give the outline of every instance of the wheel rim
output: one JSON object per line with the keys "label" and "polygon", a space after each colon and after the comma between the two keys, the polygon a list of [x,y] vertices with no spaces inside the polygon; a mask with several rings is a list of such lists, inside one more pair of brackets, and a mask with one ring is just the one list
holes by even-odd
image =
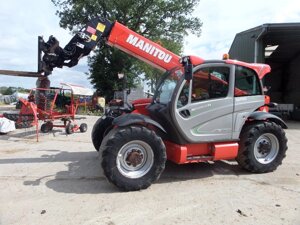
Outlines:
{"label": "wheel rim", "polygon": [[149,144],[143,141],[138,140],[134,140],[129,142],[122,146],[120,150],[116,159],[117,167],[120,173],[126,177],[133,179],[139,178],[143,176],[150,170],[152,166],[154,161],[154,157],[152,149]]}
{"label": "wheel rim", "polygon": [[254,155],[257,161],[261,163],[262,164],[268,164],[272,162],[276,157],[278,155],[279,149],[279,142],[277,138],[274,134],[268,133],[266,133],[262,135],[256,140],[254,147]]}

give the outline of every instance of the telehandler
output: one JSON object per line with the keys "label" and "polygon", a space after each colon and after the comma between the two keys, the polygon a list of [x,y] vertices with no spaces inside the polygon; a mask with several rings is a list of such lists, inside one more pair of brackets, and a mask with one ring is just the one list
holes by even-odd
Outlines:
{"label": "telehandler", "polygon": [[270,71],[270,66],[263,64],[252,64],[230,59],[220,60],[205,60],[199,57],[191,56],[180,57],[159,45],[138,34],[117,22],[111,22],[105,19],[94,18],[72,38],[70,42],[62,49],[57,40],[52,35],[46,43],[41,37],[39,43],[39,49],[42,56],[39,71],[49,75],[55,67],[67,66],[71,67],[76,65],[81,57],[87,55],[98,45],[105,44],[115,47],[160,69],[166,71],[157,86],[156,91],[152,99],[139,99],[134,101],[130,107],[112,107],[97,121],[93,128],[92,135],[92,141],[95,148],[101,155],[101,165],[108,180],[122,190],[133,191],[147,188],[159,178],[164,169],[167,159],[178,164],[193,163],[220,160],[236,160],[242,168],[255,173],[264,173],[274,171],[281,163],[286,154],[287,146],[287,140],[284,130],[288,127],[280,118],[268,113],[269,97],[264,95],[261,79]]}

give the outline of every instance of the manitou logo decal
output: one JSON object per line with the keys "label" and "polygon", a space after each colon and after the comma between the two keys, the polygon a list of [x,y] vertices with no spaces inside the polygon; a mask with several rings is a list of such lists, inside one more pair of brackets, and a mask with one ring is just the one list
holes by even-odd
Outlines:
{"label": "manitou logo decal", "polygon": [[139,39],[140,38],[133,36],[135,35],[130,34],[127,39],[126,42],[132,45],[149,54],[159,59],[165,61],[163,62],[168,63],[171,61],[172,57],[172,56],[168,54],[154,46],[148,43],[143,40]]}

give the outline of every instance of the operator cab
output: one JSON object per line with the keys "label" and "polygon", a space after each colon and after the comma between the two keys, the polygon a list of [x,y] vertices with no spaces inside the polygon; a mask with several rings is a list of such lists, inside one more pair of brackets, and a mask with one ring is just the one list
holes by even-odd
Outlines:
{"label": "operator cab", "polygon": [[[163,126],[168,135],[166,139],[178,144],[230,141],[239,139],[240,130],[246,120],[251,113],[263,105],[264,101],[264,97],[260,80],[256,72],[251,68],[241,65],[226,62],[222,60],[216,61],[208,61],[192,68],[192,76],[183,76],[182,68],[176,68],[166,73],[159,82],[152,104],[148,106],[148,110],[152,118]],[[187,81],[185,77],[191,77]]]}

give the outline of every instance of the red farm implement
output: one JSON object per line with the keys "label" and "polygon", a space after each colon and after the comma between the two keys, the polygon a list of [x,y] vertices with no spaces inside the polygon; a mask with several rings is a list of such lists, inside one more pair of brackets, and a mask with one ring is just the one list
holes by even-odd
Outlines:
{"label": "red farm implement", "polygon": [[[50,132],[54,127],[64,128],[67,134],[71,134],[76,131],[80,130],[80,132],[86,132],[87,128],[87,124],[83,123],[78,125],[75,119],[75,116],[79,105],[85,105],[87,98],[93,94],[92,90],[81,86],[65,83],[61,83],[62,87],[58,88],[51,88],[47,89],[43,88],[36,88],[32,89],[27,100],[23,99],[20,99],[21,107],[19,114],[4,114],[6,118],[16,121],[16,128],[23,128],[36,126],[38,135],[38,120],[42,121],[41,130],[44,133]],[[60,120],[63,123],[56,123]]]}

